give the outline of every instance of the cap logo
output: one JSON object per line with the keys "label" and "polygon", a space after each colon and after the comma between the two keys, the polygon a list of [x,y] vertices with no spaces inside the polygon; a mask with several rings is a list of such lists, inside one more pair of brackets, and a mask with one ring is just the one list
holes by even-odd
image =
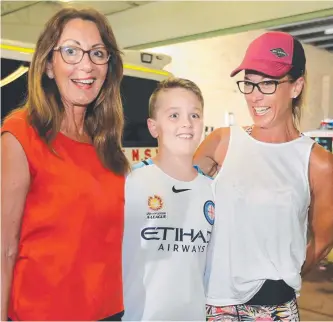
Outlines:
{"label": "cap logo", "polygon": [[281,48],[275,48],[270,50],[276,57],[281,58],[289,55]]}

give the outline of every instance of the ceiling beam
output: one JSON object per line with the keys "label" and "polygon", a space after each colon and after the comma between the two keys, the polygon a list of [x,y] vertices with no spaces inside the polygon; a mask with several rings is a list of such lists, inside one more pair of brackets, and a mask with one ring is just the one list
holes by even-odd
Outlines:
{"label": "ceiling beam", "polygon": [[309,20],[302,21],[296,22],[280,25],[276,27],[266,28],[269,30],[274,30],[278,29],[279,30],[291,27],[296,27],[304,25],[311,23],[322,22],[326,21],[333,24],[333,18],[331,17],[323,17],[321,18],[320,18]]}
{"label": "ceiling beam", "polygon": [[333,43],[327,43],[329,44],[316,45],[316,47],[324,49],[329,48],[333,48]]}
{"label": "ceiling beam", "polygon": [[302,43],[311,43],[321,41],[329,40],[333,39],[333,35],[325,35],[321,36],[316,36],[308,38],[300,39]]}
{"label": "ceiling beam", "polygon": [[[140,49],[156,47],[163,45],[236,33],[253,30],[264,29],[293,22],[333,16],[333,2],[303,1],[233,1],[158,1],[107,16],[122,47],[128,49]],[[258,9],[260,5],[260,17],[254,14]]]}
{"label": "ceiling beam", "polygon": [[314,33],[320,32],[324,32],[325,30],[333,28],[333,23],[331,24],[323,25],[319,26],[311,27],[298,30],[292,31],[294,30],[287,32],[289,33],[293,36],[297,37],[300,36],[309,34]]}
{"label": "ceiling beam", "polygon": [[[14,8],[12,9],[1,13],[1,17],[4,17],[17,12],[22,10],[33,6],[43,1],[33,1],[35,2],[31,2],[22,6],[14,6]],[[2,5],[5,4],[3,1]]]}

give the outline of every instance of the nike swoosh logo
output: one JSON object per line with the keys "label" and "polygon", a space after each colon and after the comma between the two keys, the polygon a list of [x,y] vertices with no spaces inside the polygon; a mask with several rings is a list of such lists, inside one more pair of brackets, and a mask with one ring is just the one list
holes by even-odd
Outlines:
{"label": "nike swoosh logo", "polygon": [[172,188],[172,190],[174,193],[178,193],[188,191],[192,189],[176,189],[174,185]]}

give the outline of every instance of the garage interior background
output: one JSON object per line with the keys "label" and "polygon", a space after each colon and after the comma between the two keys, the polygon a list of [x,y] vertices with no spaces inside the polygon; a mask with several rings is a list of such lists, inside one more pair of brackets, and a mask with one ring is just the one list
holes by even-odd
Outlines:
{"label": "garage interior background", "polygon": [[[304,21],[323,18],[331,19],[313,26],[311,33],[318,37],[318,27],[323,34],[324,29],[333,28],[333,1],[75,1],[64,0],[60,1],[1,1],[1,31],[3,39],[34,43],[45,23],[54,12],[65,6],[73,6],[79,8],[91,6],[105,14],[110,22],[121,47],[127,49],[146,49],[171,55],[173,60],[167,69],[176,75],[192,79],[201,87],[206,101],[205,124],[211,127],[225,125],[225,117],[227,113],[233,113],[235,122],[241,125],[250,124],[250,120],[243,96],[239,93],[234,79],[229,77],[230,71],[239,64],[249,43],[257,36],[269,28],[292,23],[301,25]],[[321,48],[306,44],[305,46],[308,62],[308,87],[307,104],[303,114],[302,131],[316,129],[323,118],[333,118],[333,58],[332,47]],[[325,35],[325,39],[333,39],[333,34]]]}

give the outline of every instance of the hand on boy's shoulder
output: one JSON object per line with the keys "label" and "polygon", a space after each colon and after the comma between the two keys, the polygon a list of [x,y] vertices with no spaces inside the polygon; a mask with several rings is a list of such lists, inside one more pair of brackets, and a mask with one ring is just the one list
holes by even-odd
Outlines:
{"label": "hand on boy's shoulder", "polygon": [[197,171],[198,173],[212,180],[213,180],[213,177],[211,177],[206,174],[201,170],[199,166],[195,165],[194,166],[194,167]]}

